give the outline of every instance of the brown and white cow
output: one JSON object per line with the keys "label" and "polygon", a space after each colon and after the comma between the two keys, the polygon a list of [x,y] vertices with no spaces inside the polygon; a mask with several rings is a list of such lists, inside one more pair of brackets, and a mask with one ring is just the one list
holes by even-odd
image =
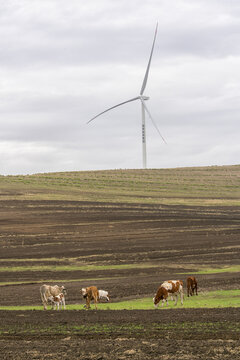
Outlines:
{"label": "brown and white cow", "polygon": [[198,287],[197,281],[195,277],[193,276],[191,276],[187,278],[187,296],[192,295],[190,296],[194,295],[194,290],[197,296],[198,295],[197,291]]}
{"label": "brown and white cow", "polygon": [[156,308],[158,306],[160,301],[162,300],[162,307],[166,301],[168,307],[168,299],[169,293],[171,296],[175,296],[175,305],[177,305],[178,299],[178,295],[180,295],[181,301],[182,306],[183,304],[183,296],[184,298],[183,289],[183,282],[180,280],[168,280],[163,283],[158,289],[153,301]]}
{"label": "brown and white cow", "polygon": [[63,293],[58,294],[60,295],[55,296],[51,296],[47,299],[53,304],[54,308],[55,309],[59,310],[59,308],[62,309],[62,305],[63,306],[65,310],[65,298]]}
{"label": "brown and white cow", "polygon": [[[66,295],[66,289],[64,286],[60,286],[56,285],[52,286],[44,284],[40,288],[40,292],[41,298],[44,308],[44,310],[47,310],[48,299],[52,296],[57,296],[61,293],[64,293],[62,294]],[[64,310],[65,308],[65,302],[64,304]],[[53,304],[52,307],[53,309]]]}
{"label": "brown and white cow", "polygon": [[90,303],[93,299],[94,301],[96,311],[97,309],[97,304],[99,300],[99,294],[98,290],[96,286],[89,286],[91,287],[83,288],[81,290],[83,296],[86,300],[86,308],[89,309],[90,307]]}

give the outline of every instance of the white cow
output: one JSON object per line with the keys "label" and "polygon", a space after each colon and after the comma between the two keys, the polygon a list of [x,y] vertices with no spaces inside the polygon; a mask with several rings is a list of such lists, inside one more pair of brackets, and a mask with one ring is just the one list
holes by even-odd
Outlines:
{"label": "white cow", "polygon": [[109,301],[109,296],[108,291],[102,290],[98,290],[99,294],[99,299],[103,299]]}
{"label": "white cow", "polygon": [[[48,299],[52,296],[57,296],[61,293],[65,294],[63,295],[65,296],[67,292],[64,286],[60,286],[56,285],[52,286],[44,284],[40,288],[40,292],[41,298],[44,308],[44,310],[47,310]],[[64,302],[64,310],[65,308],[65,300]],[[52,307],[53,309],[53,304]]]}
{"label": "white cow", "polygon": [[52,295],[47,299],[50,300],[53,305],[53,306],[55,310],[57,306],[57,310],[62,309],[62,305],[63,306],[65,310],[65,298],[63,293],[60,293],[60,294],[56,296],[52,296]]}

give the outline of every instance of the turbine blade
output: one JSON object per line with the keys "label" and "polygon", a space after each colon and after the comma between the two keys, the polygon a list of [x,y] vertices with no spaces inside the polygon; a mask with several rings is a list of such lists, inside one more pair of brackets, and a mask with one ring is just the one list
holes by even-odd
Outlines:
{"label": "turbine blade", "polygon": [[144,100],[142,99],[141,98],[142,105],[143,103],[144,108],[152,122],[157,131],[164,142],[167,144],[166,140],[164,138],[158,128],[149,111],[146,105]]}
{"label": "turbine blade", "polygon": [[122,105],[133,101],[138,100],[140,99],[139,95],[138,97],[133,98],[126,101],[120,103],[116,105],[109,108],[95,116],[88,121],[87,124],[89,123],[101,115],[117,107]]}
{"label": "turbine blade", "polygon": [[140,95],[142,95],[143,94],[146,87],[147,82],[148,78],[149,71],[151,63],[152,56],[154,48],[156,36],[157,34],[158,24],[158,22],[156,26],[155,33],[153,43],[151,51],[150,56],[147,67],[146,71],[142,85],[141,92],[140,90]]}

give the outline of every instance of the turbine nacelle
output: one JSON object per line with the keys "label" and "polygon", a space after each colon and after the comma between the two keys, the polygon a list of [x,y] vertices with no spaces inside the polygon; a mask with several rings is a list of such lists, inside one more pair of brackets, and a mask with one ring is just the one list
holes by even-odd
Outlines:
{"label": "turbine nacelle", "polygon": [[142,95],[140,95],[140,99],[146,101],[150,99],[150,97]]}

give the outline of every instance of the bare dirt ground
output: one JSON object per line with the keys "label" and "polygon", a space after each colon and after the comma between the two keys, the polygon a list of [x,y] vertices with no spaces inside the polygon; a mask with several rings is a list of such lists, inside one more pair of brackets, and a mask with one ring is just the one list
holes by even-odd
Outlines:
{"label": "bare dirt ground", "polygon": [[[0,272],[0,306],[17,305],[40,305],[39,287],[42,282],[65,284],[68,292],[66,304],[84,304],[80,294],[80,288],[91,284],[108,290],[113,302],[147,296],[153,296],[161,282],[167,279],[180,278],[185,281],[187,274],[191,274],[201,266],[212,267],[234,266],[240,264],[240,209],[236,207],[208,207],[98,203],[71,201],[28,201],[2,200],[0,211],[0,266],[9,268]],[[72,310],[66,311],[0,311],[0,337],[1,359],[104,359],[240,359],[240,308],[208,309],[181,309],[173,310],[119,311]],[[198,275],[199,291],[240,288],[240,276],[238,272]],[[153,264],[150,268],[132,268],[105,270],[76,270],[70,266],[97,265],[143,264]],[[31,270],[7,271],[18,266],[36,266],[51,265],[46,271]],[[54,271],[54,266],[67,265],[69,270]]]}

